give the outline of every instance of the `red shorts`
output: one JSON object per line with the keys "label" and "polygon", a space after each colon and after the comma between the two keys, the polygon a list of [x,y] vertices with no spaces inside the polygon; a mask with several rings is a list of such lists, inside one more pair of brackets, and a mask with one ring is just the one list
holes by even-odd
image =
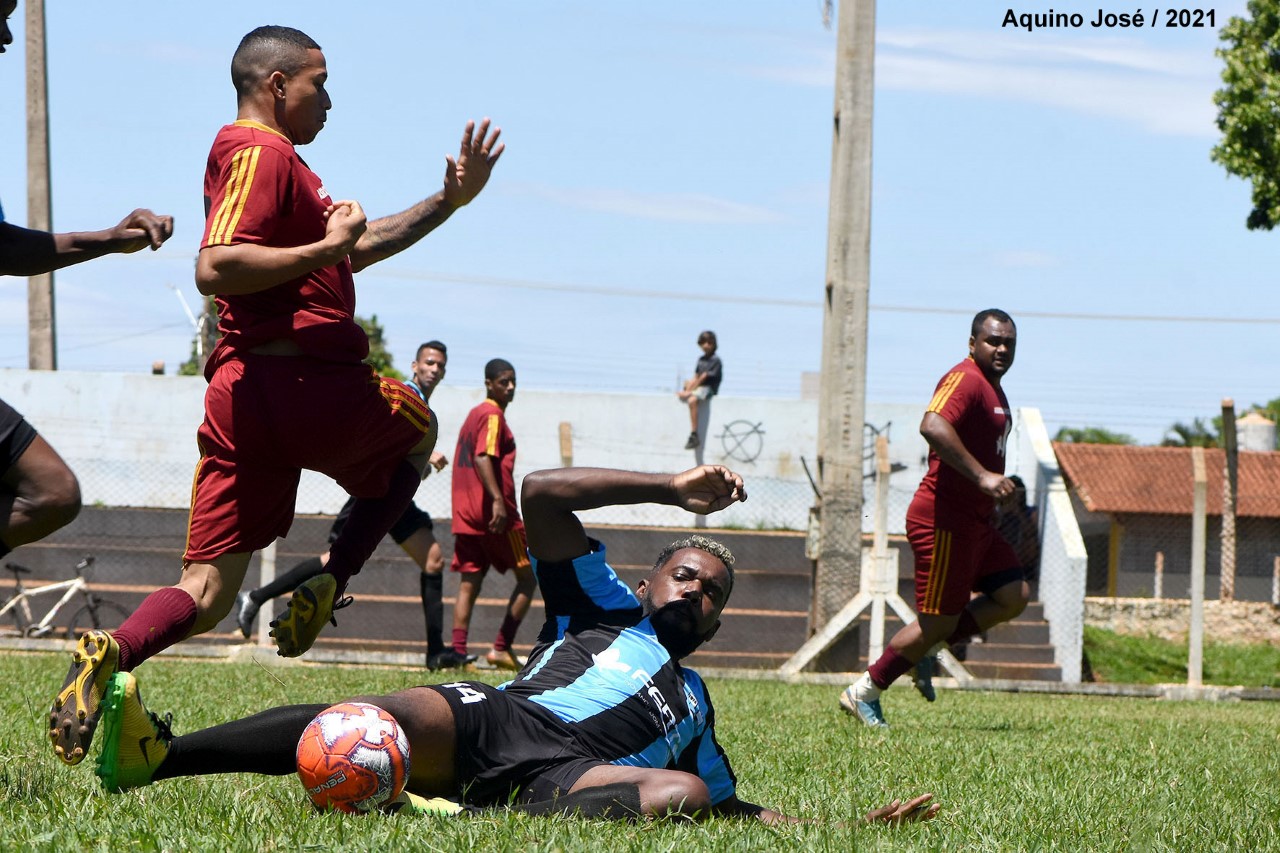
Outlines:
{"label": "red shorts", "polygon": [[1024,576],[1017,555],[991,523],[971,518],[937,518],[933,500],[918,498],[911,503],[906,516],[908,538],[914,555],[916,608],[918,613],[930,615],[955,615],[963,610],[974,591],[991,592],[1000,586]]}
{"label": "red shorts", "polygon": [[335,363],[304,357],[241,354],[228,357],[215,371],[205,397],[205,419],[196,434],[202,457],[195,472],[185,562],[206,562],[224,554],[256,551],[289,532],[301,469],[315,470],[332,478],[355,498],[385,495],[393,471],[431,428],[433,416],[424,402],[402,382],[379,378],[371,368],[363,364]]}
{"label": "red shorts", "polygon": [[530,566],[523,522],[516,522],[504,533],[469,534],[459,533],[454,535],[454,552],[451,564],[451,571],[465,573],[483,572],[490,566],[504,573],[510,569]]}

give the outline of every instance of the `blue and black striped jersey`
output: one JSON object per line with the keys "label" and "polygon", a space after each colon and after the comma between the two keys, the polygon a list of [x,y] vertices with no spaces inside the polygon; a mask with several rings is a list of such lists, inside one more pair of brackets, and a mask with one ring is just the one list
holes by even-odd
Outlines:
{"label": "blue and black striped jersey", "polygon": [[571,561],[552,563],[532,560],[546,606],[546,621],[524,669],[502,688],[508,693],[532,701],[574,725],[578,737],[591,754],[615,764],[687,771],[700,777],[707,784],[713,805],[735,794],[736,779],[714,735],[714,713],[705,684],[695,672],[682,667],[659,642],[638,598],[607,564],[604,545],[592,540],[590,553]]}

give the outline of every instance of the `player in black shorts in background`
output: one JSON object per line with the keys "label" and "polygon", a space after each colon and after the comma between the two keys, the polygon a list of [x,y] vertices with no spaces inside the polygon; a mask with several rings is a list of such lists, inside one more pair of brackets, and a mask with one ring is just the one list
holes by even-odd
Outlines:
{"label": "player in black shorts in background", "polygon": [[[444,561],[440,547],[434,535],[431,517],[412,502],[388,533],[421,569],[420,590],[426,625],[427,648],[426,665],[432,670],[462,667],[475,658],[459,654],[444,644],[442,637],[443,609],[442,586]],[[294,591],[301,583],[323,572],[328,557],[327,553],[301,562],[270,583],[239,594],[236,610],[237,623],[245,639],[250,636],[253,623],[260,607],[272,598]],[[447,348],[441,341],[433,340],[420,346],[412,366],[412,377],[407,384],[426,402],[445,374],[447,365]],[[355,500],[350,498],[340,511],[331,528],[328,541],[332,545],[345,523]],[[430,455],[431,468],[438,472],[448,464],[448,459],[437,450]]]}

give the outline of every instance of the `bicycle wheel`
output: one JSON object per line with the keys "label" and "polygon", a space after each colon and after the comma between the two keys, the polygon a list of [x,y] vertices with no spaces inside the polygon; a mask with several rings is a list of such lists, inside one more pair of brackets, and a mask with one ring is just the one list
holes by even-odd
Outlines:
{"label": "bicycle wheel", "polygon": [[67,624],[66,635],[68,639],[77,639],[85,632],[90,630],[118,628],[131,612],[118,603],[98,597],[94,606],[84,605],[75,612]]}

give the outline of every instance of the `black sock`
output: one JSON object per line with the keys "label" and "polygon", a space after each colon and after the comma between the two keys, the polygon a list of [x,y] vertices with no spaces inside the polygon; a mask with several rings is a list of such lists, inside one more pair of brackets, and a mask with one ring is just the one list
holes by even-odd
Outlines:
{"label": "black sock", "polygon": [[559,814],[592,818],[631,820],[642,817],[642,804],[637,784],[621,782],[587,788],[538,802],[512,805],[511,810],[533,815],[552,815]]}
{"label": "black sock", "polygon": [[249,597],[256,603],[260,605],[273,598],[287,593],[291,593],[305,581],[323,572],[323,565],[319,557],[312,557],[297,564],[283,575],[279,576],[267,584],[248,593]]}
{"label": "black sock", "polygon": [[220,773],[247,772],[271,775],[286,775],[297,772],[296,751],[298,741],[309,723],[328,706],[317,704],[276,707],[252,716],[177,737],[172,741],[168,755],[152,778],[159,779]]}
{"label": "black sock", "polygon": [[339,595],[344,591],[350,578],[360,571],[379,543],[408,507],[421,481],[421,474],[409,461],[403,460],[392,473],[386,494],[376,498],[357,498],[345,524],[330,548],[330,558],[325,570],[335,577]]}
{"label": "black sock", "polygon": [[444,650],[442,634],[443,622],[443,607],[442,598],[443,578],[442,573],[430,574],[424,572],[420,576],[420,587],[426,627],[427,656],[435,655]]}

